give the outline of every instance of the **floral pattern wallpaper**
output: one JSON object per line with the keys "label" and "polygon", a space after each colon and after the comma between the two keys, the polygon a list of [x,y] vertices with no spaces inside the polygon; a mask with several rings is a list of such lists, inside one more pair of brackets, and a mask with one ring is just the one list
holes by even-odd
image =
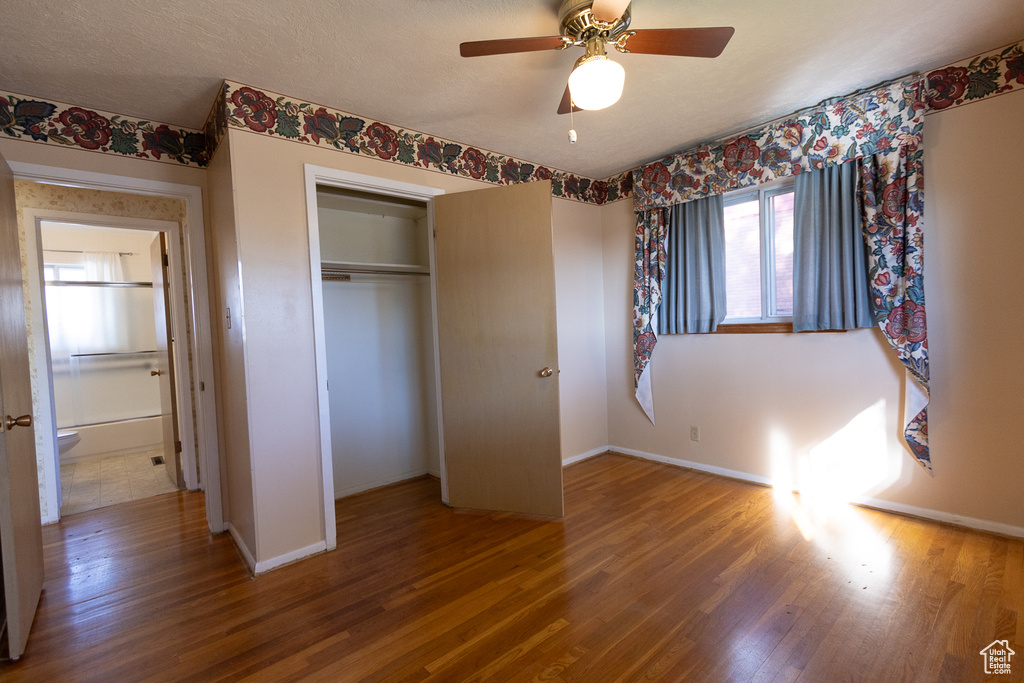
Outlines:
{"label": "floral pattern wallpaper", "polygon": [[96,111],[61,103],[43,101],[0,91],[0,135],[43,143],[62,145],[90,151],[179,164],[205,166],[209,158],[209,150],[204,132],[174,127],[167,124],[141,120],[107,112]]}
{"label": "floral pattern wallpaper", "polygon": [[627,172],[605,180],[596,180],[411,130],[226,80],[223,93],[223,115],[215,109],[206,127],[213,139],[219,141],[227,127],[351,153],[500,185],[506,185],[543,180],[552,180],[552,196],[600,205],[629,195],[632,180]]}

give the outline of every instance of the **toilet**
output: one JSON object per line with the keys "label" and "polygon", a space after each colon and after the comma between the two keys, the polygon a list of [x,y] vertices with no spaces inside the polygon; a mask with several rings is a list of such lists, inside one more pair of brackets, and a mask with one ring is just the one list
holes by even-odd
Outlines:
{"label": "toilet", "polygon": [[58,432],[57,437],[59,454],[62,455],[75,446],[80,440],[80,438],[77,431],[65,431],[63,432]]}

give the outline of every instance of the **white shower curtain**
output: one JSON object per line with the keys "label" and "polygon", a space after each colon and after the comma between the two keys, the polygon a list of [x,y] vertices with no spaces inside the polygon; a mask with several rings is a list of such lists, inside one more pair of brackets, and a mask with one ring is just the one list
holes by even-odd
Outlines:
{"label": "white shower curtain", "polygon": [[[159,395],[156,384],[149,381],[148,357],[135,354],[156,349],[153,322],[153,290],[147,287],[91,286],[87,283],[126,281],[120,255],[116,252],[88,252],[83,254],[84,283],[46,287],[46,308],[58,427],[76,426],[159,414]],[[127,354],[107,356],[95,354]]]}

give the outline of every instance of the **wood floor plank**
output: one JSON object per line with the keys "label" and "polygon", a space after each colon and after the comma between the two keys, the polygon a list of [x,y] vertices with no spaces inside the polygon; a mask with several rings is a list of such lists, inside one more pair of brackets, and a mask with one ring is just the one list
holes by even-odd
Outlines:
{"label": "wood floor plank", "polygon": [[[33,634],[21,661],[0,663],[1,681],[267,681],[581,683],[671,681],[985,680],[979,649],[1003,637],[1019,652],[1024,645],[1024,541],[858,508],[840,507],[825,516],[758,486],[609,453],[565,468],[565,520],[557,522],[452,510],[442,505],[437,480],[423,477],[337,501],[338,550],[251,579],[229,535],[208,535],[202,494],[176,493],[75,515],[44,529],[46,580]],[[1015,663],[1014,679],[1021,680],[1024,665]]]}

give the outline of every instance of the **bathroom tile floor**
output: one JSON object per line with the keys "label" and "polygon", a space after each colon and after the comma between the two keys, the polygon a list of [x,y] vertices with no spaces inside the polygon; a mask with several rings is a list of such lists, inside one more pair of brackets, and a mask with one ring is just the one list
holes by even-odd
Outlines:
{"label": "bathroom tile floor", "polygon": [[164,454],[161,451],[147,451],[61,465],[60,469],[62,496],[61,515],[67,515],[179,490],[167,474],[164,464],[153,465],[151,458]]}

